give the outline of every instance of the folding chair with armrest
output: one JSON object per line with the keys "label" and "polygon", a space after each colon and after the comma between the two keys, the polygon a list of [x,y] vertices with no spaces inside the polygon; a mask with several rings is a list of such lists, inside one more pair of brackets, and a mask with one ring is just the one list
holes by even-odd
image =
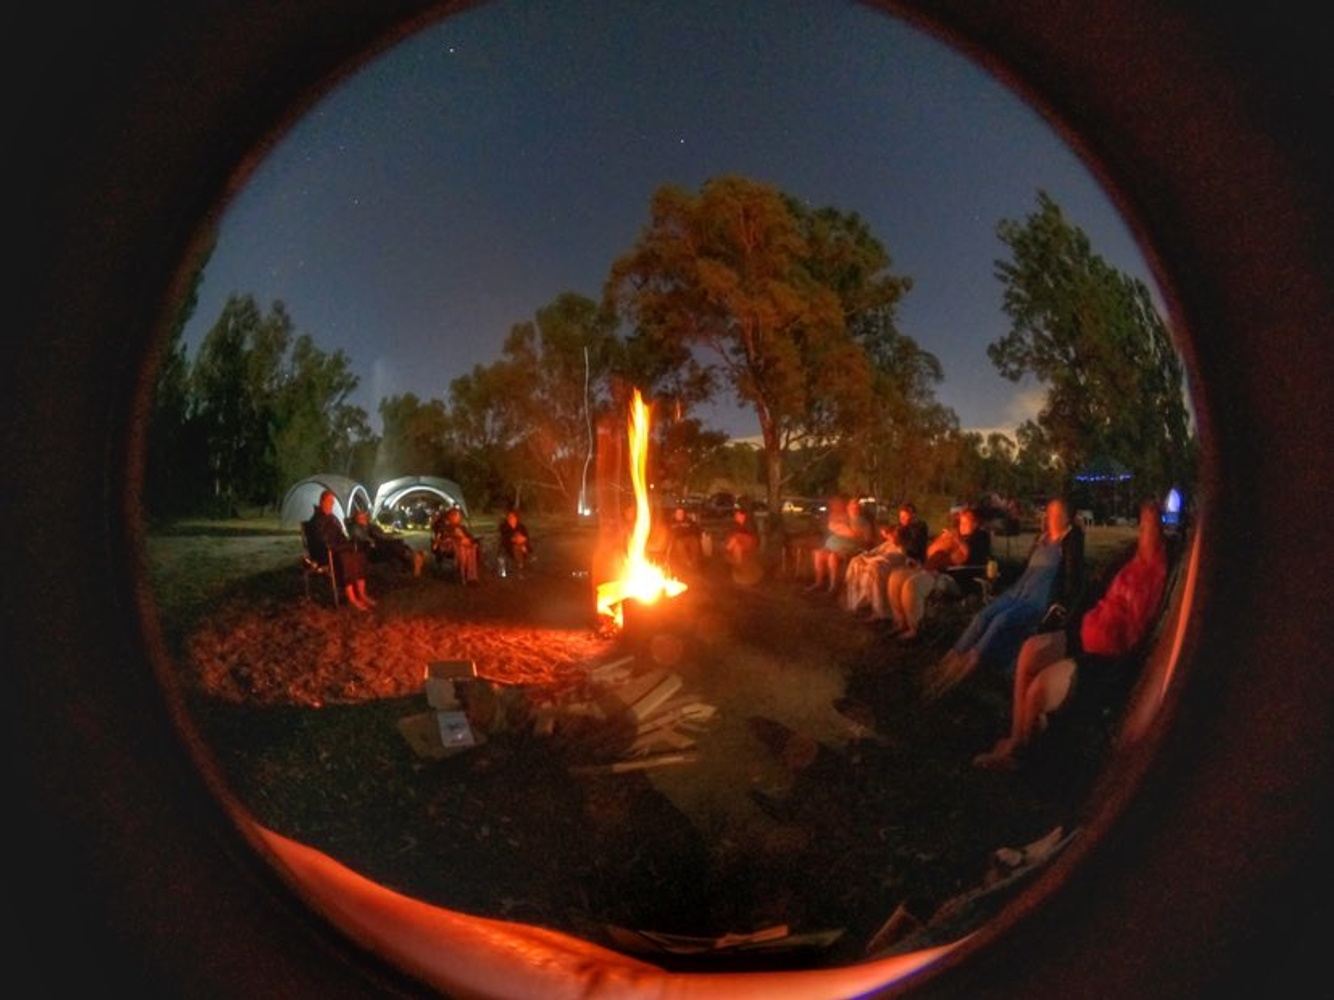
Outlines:
{"label": "folding chair with armrest", "polygon": [[[301,533],[303,548],[300,564],[307,599],[311,599],[310,586],[310,576],[324,576],[329,580],[334,608],[340,607],[340,602],[332,552],[313,536],[313,525],[310,520],[301,523]],[[324,559],[315,558],[322,550]]]}

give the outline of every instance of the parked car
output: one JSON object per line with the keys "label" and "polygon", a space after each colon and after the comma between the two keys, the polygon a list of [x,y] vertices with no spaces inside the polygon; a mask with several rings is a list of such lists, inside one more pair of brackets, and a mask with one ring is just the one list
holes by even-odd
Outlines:
{"label": "parked car", "polygon": [[827,502],[818,499],[799,497],[786,497],[781,502],[781,513],[799,515],[815,515],[824,513],[827,508]]}
{"label": "parked car", "polygon": [[689,494],[679,495],[676,499],[666,506],[676,507],[680,507],[690,512],[697,512],[703,509],[707,501],[707,497],[702,494],[691,493]]}

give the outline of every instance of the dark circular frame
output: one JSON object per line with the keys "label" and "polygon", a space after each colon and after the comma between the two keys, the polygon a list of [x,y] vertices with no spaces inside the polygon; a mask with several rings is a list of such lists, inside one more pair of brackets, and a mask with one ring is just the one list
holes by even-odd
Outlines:
{"label": "dark circular frame", "polygon": [[[1168,291],[1206,443],[1201,551],[1193,619],[1163,725],[1128,767],[1121,800],[1090,850],[1025,895],[981,946],[962,950],[912,986],[927,996],[1222,995],[1294,989],[1315,973],[1332,906],[1316,887],[1330,884],[1332,681],[1322,563],[1332,537],[1327,518],[1305,516],[1329,492],[1331,344],[1330,156],[1319,144],[1332,92],[1318,36],[1297,15],[1129,0],[1021,5],[921,0],[886,6],[969,52],[1050,115],[1118,200]],[[331,83],[422,24],[463,6],[356,0],[191,1],[159,6],[73,5],[21,13],[14,64],[26,86],[17,146],[19,320],[5,350],[3,418],[11,533],[3,608],[13,815],[7,898],[21,936],[10,976],[43,980],[53,993],[96,984],[171,995],[422,993],[420,985],[330,928],[260,859],[182,741],[171,698],[157,681],[137,583],[141,430],[164,317],[227,195],[276,134]]]}

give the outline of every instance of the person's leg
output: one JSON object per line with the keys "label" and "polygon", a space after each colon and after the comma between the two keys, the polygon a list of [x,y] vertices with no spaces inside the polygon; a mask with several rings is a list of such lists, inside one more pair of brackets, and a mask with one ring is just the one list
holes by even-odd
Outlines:
{"label": "person's leg", "polygon": [[903,638],[909,639],[915,638],[924,616],[927,598],[938,583],[938,575],[932,571],[919,570],[906,577],[902,585],[900,600],[904,619],[904,631]]}
{"label": "person's leg", "polygon": [[1045,727],[1047,716],[1061,706],[1069,694],[1077,666],[1073,658],[1063,658],[1052,663],[1038,675],[1029,686],[1024,702],[1022,716],[1015,728],[1015,748],[1026,745]]}
{"label": "person's leg", "polygon": [[829,578],[827,590],[831,594],[835,594],[841,582],[841,573],[845,564],[845,556],[837,552],[830,552],[828,563],[829,567],[828,574]]}
{"label": "person's leg", "polygon": [[1028,728],[1027,705],[1041,673],[1064,658],[1067,643],[1063,631],[1032,636],[1024,642],[1018,655],[1015,678],[1013,683],[1011,725],[1009,732],[998,740],[991,750],[974,758],[974,762],[980,766],[990,766],[994,758],[1009,756],[1022,740],[1021,734]]}
{"label": "person's leg", "polygon": [[976,613],[952,648],[954,652],[962,654],[974,647],[985,633],[995,618],[1002,615],[1017,602],[1007,596],[1002,595]]}
{"label": "person's leg", "polygon": [[1040,607],[1015,601],[1002,613],[993,617],[987,629],[974,647],[982,662],[1011,674],[1021,646],[1041,619],[1044,610]]}
{"label": "person's leg", "polygon": [[357,579],[355,586],[357,593],[363,602],[370,606],[374,606],[378,601],[370,597],[366,590],[366,580],[364,576]]}
{"label": "person's leg", "polygon": [[934,699],[944,694],[976,666],[977,660],[974,648],[989,627],[996,616],[1003,613],[1012,602],[1004,595],[976,613],[959,637],[938,663],[928,670],[923,680],[923,694],[929,699]]}
{"label": "person's leg", "polygon": [[348,563],[347,567],[348,577],[354,583],[357,594],[366,605],[373,606],[377,602],[366,593],[366,577],[368,565],[367,557],[362,551],[353,549],[348,551]]}
{"label": "person's leg", "polygon": [[1024,703],[1030,687],[1042,672],[1065,657],[1066,647],[1066,637],[1063,631],[1033,635],[1022,644],[1018,658],[1013,695],[1011,736],[1018,736]]}
{"label": "person's leg", "polygon": [[895,625],[900,629],[908,627],[907,618],[903,602],[903,587],[915,571],[904,567],[894,568],[888,575],[885,587],[889,610],[894,620]]}
{"label": "person's leg", "polygon": [[845,580],[844,606],[850,612],[856,612],[867,599],[865,580],[867,567],[865,558],[855,557],[848,563]]}
{"label": "person's leg", "polygon": [[872,577],[868,584],[872,608],[872,620],[883,621],[891,616],[888,591],[889,587],[889,578],[893,570],[899,567],[892,560],[879,558],[874,561],[872,569]]}
{"label": "person's leg", "polygon": [[927,676],[924,692],[929,699],[938,698],[970,675],[980,663],[984,653],[996,640],[996,634],[1002,629],[1007,616],[1024,606],[1004,595],[977,613],[954,646]]}

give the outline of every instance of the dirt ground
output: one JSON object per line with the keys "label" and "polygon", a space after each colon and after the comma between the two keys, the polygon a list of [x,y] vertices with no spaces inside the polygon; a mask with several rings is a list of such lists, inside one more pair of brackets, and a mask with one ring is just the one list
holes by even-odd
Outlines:
{"label": "dirt ground", "polygon": [[[754,931],[783,922],[795,933],[842,930],[830,946],[763,957],[716,956],[731,967],[795,967],[855,960],[891,911],[905,903],[920,919],[984,879],[994,850],[1035,840],[1057,825],[1073,826],[1106,747],[1087,739],[1058,766],[998,775],[969,764],[1006,726],[1008,692],[999,678],[981,678],[934,705],[918,697],[917,680],[960,630],[972,608],[942,605],[924,639],[907,647],[785,579],[742,588],[716,568],[695,579],[664,626],[674,641],[642,648],[682,676],[683,688],[718,709],[692,763],[627,774],[575,776],[559,747],[528,732],[505,735],[440,762],[417,758],[395,728],[399,718],[423,711],[422,670],[431,659],[470,658],[483,676],[553,698],[583,682],[589,667],[622,654],[625,643],[594,635],[587,573],[591,534],[568,532],[542,540],[541,559],[525,580],[485,578],[476,588],[378,565],[369,584],[380,605],[370,614],[332,609],[327,583],[312,581],[312,600],[302,593],[296,534],[199,528],[150,538],[148,564],[189,707],[238,797],[268,826],[316,847],[391,888],[466,912],[538,923],[611,944],[606,925],[699,935]],[[1094,563],[1125,539],[1089,537]],[[696,967],[702,960],[653,956],[677,967]],[[1014,540],[1015,561],[1028,545]]]}

